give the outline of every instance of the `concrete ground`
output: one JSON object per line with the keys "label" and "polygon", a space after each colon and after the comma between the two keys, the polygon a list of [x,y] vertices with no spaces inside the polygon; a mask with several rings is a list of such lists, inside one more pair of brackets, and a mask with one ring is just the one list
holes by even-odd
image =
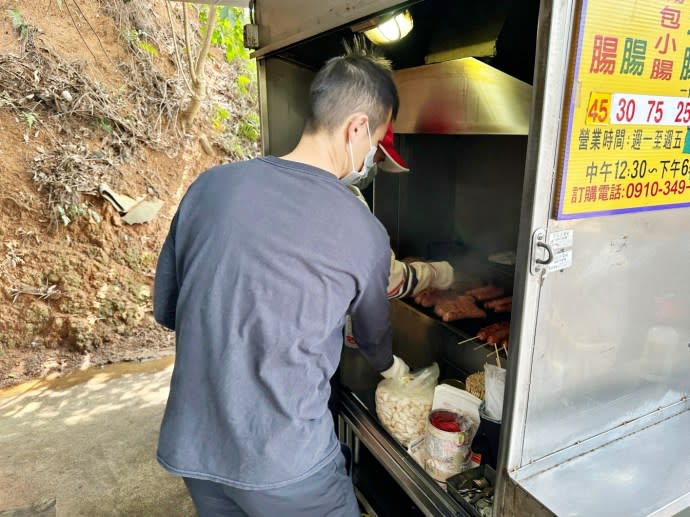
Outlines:
{"label": "concrete ground", "polygon": [[50,381],[36,381],[0,392],[0,516],[13,515],[7,510],[27,507],[56,499],[53,515],[69,517],[82,516],[195,516],[193,506],[182,481],[163,470],[154,459],[159,428],[168,392],[172,358],[138,364],[128,363],[83,371]]}

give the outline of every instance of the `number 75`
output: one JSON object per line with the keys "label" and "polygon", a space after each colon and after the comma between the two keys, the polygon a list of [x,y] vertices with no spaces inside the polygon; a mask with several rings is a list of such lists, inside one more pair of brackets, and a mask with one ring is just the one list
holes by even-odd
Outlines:
{"label": "number 75", "polygon": [[649,110],[647,118],[647,122],[650,122],[652,119],[652,114],[654,114],[653,122],[658,123],[663,119],[664,114],[663,110],[664,100],[648,100]]}

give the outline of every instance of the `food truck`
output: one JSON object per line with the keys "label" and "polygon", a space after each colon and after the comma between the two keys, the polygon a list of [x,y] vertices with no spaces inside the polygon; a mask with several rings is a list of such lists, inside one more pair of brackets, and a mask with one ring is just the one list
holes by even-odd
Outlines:
{"label": "food truck", "polygon": [[[263,153],[279,156],[290,151],[302,133],[309,83],[325,60],[343,53],[342,43],[361,33],[391,62],[402,105],[394,125],[396,146],[412,172],[397,174],[379,173],[367,196],[374,213],[387,229],[396,256],[448,261],[454,265],[459,290],[489,286],[512,298],[510,312],[499,313],[477,300],[486,317],[446,321],[414,299],[391,300],[395,352],[415,370],[438,365],[438,382],[465,389],[490,362],[506,369],[501,419],[491,421],[497,456],[493,470],[482,463],[458,475],[475,472],[453,488],[450,477],[441,483],[380,420],[375,393],[381,379],[354,348],[344,347],[339,376],[337,415],[339,438],[353,449],[353,479],[361,505],[372,515],[621,516],[680,515],[690,506],[690,132],[690,3],[683,0],[543,0],[470,2],[466,0],[252,0],[245,41],[254,48],[258,74]],[[482,329],[500,322],[509,327],[509,337],[495,344],[478,337]]]}

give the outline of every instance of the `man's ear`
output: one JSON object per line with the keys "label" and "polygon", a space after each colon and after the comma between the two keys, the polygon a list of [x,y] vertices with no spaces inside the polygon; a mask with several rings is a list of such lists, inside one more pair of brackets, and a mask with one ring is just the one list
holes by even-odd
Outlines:
{"label": "man's ear", "polygon": [[361,137],[362,133],[366,138],[367,130],[368,116],[362,112],[358,112],[349,116],[345,125],[346,137],[351,143]]}

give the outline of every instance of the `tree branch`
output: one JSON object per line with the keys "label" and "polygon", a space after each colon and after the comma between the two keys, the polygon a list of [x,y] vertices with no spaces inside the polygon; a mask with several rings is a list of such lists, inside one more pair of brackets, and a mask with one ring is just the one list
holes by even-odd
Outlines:
{"label": "tree branch", "polygon": [[98,59],[90,48],[77,24],[75,19],[67,3],[64,4],[73,24],[81,39],[87,49],[94,59],[97,65],[99,63]]}
{"label": "tree branch", "polygon": [[187,53],[188,63],[190,75],[192,82],[194,83],[197,81],[191,53],[189,27],[187,12],[186,2],[182,2],[184,31],[185,42]]}
{"label": "tree branch", "polygon": [[176,63],[178,70],[183,79],[185,84],[188,89],[190,94],[193,93],[192,87],[187,78],[187,76],[182,68],[180,56],[177,41],[174,24],[171,12],[169,0],[165,0],[166,9],[169,22],[171,27],[174,50]]}
{"label": "tree branch", "polygon": [[86,22],[89,27],[95,36],[102,51],[110,63],[113,68],[117,68],[115,64],[112,60],[109,55],[106,51],[100,38],[88,19],[81,9],[79,5],[76,0],[72,0],[77,9]]}
{"label": "tree branch", "polygon": [[195,74],[197,78],[204,76],[204,67],[206,59],[210,46],[215,23],[217,9],[214,1],[209,7],[209,12],[205,37],[200,50],[197,60]]}

